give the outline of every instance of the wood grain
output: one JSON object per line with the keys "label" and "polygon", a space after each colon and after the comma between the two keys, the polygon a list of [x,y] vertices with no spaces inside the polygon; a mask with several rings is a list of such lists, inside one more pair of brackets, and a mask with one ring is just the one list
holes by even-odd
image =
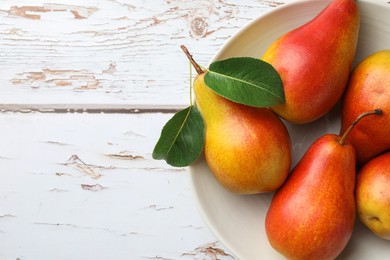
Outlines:
{"label": "wood grain", "polygon": [[195,259],[232,259],[229,251],[220,244],[210,232],[199,216],[194,202],[186,168],[173,168],[160,161],[156,161],[151,158],[151,153],[162,126],[172,115],[155,113],[138,115],[114,114],[79,114],[5,113],[0,118],[2,128],[0,154],[0,259]]}
{"label": "wood grain", "polygon": [[225,41],[241,27],[262,13],[281,4],[273,1],[211,1],[207,0],[183,1],[65,0],[37,1],[17,0],[1,0],[0,8],[0,123],[3,127],[0,139],[0,259],[233,259],[232,255],[211,233],[198,214],[188,181],[187,168],[172,168],[162,161],[154,161],[150,155],[162,127],[175,111],[188,104],[189,65],[179,46],[184,43],[202,64],[206,64]]}
{"label": "wood grain", "polygon": [[231,0],[215,1],[207,0],[185,1],[155,1],[151,2],[115,0],[83,1],[60,0],[47,2],[43,0],[29,1],[21,1],[1,0],[0,5],[0,68],[0,103],[9,107],[13,104],[61,104],[69,106],[73,104],[95,104],[133,106],[167,105],[182,106],[188,104],[189,73],[189,64],[179,47],[183,43],[189,48],[200,64],[206,65],[223,43],[240,28],[259,15],[281,4],[277,1],[235,1]]}

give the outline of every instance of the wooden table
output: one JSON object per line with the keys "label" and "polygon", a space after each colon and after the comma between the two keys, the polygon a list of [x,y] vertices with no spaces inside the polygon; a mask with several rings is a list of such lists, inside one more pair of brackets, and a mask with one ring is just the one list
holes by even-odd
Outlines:
{"label": "wooden table", "polygon": [[40,260],[53,259],[233,259],[232,255],[209,230],[199,215],[189,182],[187,168],[174,168],[161,161],[154,161],[151,154],[162,127],[175,111],[189,105],[189,62],[180,49],[181,44],[186,45],[200,64],[206,65],[225,41],[240,28],[259,15],[285,2],[266,1],[200,0],[189,1],[89,0],[0,0],[0,7],[0,191],[0,259]]}
{"label": "wooden table", "polygon": [[0,0],[0,110],[0,259],[40,260],[55,259],[235,259],[210,231],[199,215],[189,182],[187,168],[176,168],[152,159],[152,151],[163,126],[173,113],[189,104],[189,62],[180,49],[181,44],[185,44],[200,64],[207,65],[217,51],[236,31],[256,17],[288,1],[260,0],[224,1],[198,0],[155,1],[149,0]]}

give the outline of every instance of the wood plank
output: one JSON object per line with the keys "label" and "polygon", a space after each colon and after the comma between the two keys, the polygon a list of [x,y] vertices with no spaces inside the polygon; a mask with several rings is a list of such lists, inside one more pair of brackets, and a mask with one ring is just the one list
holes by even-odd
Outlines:
{"label": "wood plank", "polygon": [[35,1],[20,0],[16,2],[12,0],[1,0],[0,5],[0,104],[48,104],[89,104],[152,105],[166,105],[183,106],[188,104],[189,74],[189,64],[179,47],[183,43],[189,48],[200,64],[206,65],[223,43],[240,28],[259,15],[285,2],[285,0],[240,1],[228,0],[221,1],[201,0],[187,1],[183,0],[175,1],[88,0],[82,1],[71,0]]}
{"label": "wood plank", "polygon": [[0,142],[0,259],[213,259],[218,256],[222,259],[232,259],[227,249],[223,247],[211,233],[199,216],[189,183],[186,168],[173,168],[161,161],[151,159],[151,152],[163,125],[173,114],[81,114],[3,113],[0,118],[1,129]]}

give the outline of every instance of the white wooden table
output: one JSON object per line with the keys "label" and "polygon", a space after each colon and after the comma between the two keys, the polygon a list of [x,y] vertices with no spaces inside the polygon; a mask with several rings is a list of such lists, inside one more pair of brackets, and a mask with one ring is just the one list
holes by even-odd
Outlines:
{"label": "white wooden table", "polygon": [[185,44],[200,64],[207,65],[216,52],[229,37],[254,18],[290,0],[225,0],[219,1],[199,0],[0,0],[0,7],[0,256],[0,260],[95,259],[235,259],[210,231],[199,215],[189,182],[187,168],[172,168],[164,162],[152,160],[152,151],[163,126],[176,110],[189,105],[189,63],[179,46]]}
{"label": "white wooden table", "polygon": [[0,259],[40,260],[53,259],[233,259],[232,255],[209,230],[198,213],[189,183],[187,168],[172,168],[164,162],[153,160],[151,154],[162,127],[175,111],[189,104],[189,62],[178,46],[185,43],[200,64],[206,65],[225,41],[240,28],[253,18],[287,1],[181,0],[172,1],[132,0],[0,0],[0,7],[0,218]]}

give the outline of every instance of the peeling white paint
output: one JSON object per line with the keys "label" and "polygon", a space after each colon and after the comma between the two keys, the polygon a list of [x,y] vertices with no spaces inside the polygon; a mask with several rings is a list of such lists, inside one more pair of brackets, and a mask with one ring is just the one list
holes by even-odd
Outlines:
{"label": "peeling white paint", "polygon": [[[149,114],[109,114],[31,113],[27,114],[13,113],[3,113],[0,119],[2,127],[0,154],[13,160],[0,160],[0,259],[15,259],[19,257],[26,259],[142,259],[159,256],[169,259],[195,259],[186,253],[196,254],[197,259],[214,259],[198,248],[216,240],[200,217],[188,183],[187,168],[172,168],[163,161],[156,161],[151,158],[151,153],[162,127],[172,114],[153,113]],[[130,155],[139,155],[144,159],[119,159],[111,154]],[[219,248],[229,255],[228,250],[220,244],[216,244],[215,248]],[[129,131],[142,134],[128,134]]]}
{"label": "peeling white paint", "polygon": [[220,1],[203,0],[185,1],[158,1],[154,2],[140,1],[112,1],[104,0],[92,1],[58,0],[51,2],[41,0],[27,1],[2,0],[0,6],[0,16],[2,20],[0,27],[0,42],[2,49],[0,64],[2,70],[0,78],[0,104],[44,103],[49,104],[80,104],[94,102],[101,104],[132,104],[152,106],[169,104],[183,106],[188,104],[189,69],[187,60],[179,46],[184,43],[193,53],[200,64],[206,65],[226,40],[240,28],[259,15],[287,0],[277,1],[236,1],[232,0]]}
{"label": "peeling white paint", "polygon": [[152,151],[163,126],[178,109],[188,105],[189,72],[187,59],[180,50],[180,45],[185,43],[200,64],[206,65],[228,38],[254,18],[288,0],[277,1],[267,0],[255,1],[167,0],[163,1],[97,0],[53,0],[49,2],[41,0],[0,0],[0,126],[0,259],[104,260],[109,259],[208,259],[234,259],[228,250],[216,240],[199,215],[188,181],[187,168],[172,168],[164,162],[152,160]]}

